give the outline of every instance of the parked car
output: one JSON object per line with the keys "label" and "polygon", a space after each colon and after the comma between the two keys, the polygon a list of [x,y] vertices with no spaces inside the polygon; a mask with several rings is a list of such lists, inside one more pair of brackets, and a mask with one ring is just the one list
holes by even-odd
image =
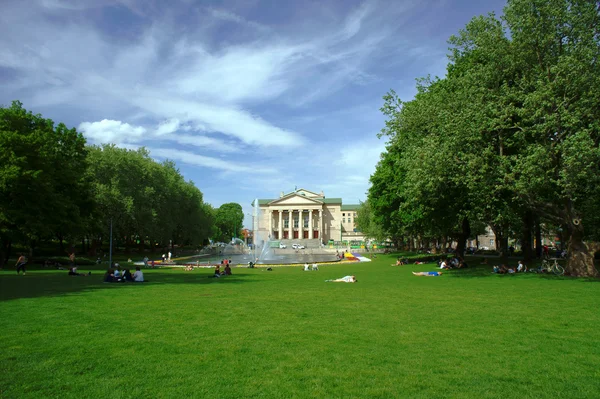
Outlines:
{"label": "parked car", "polygon": [[303,245],[295,243],[296,244],[292,244],[292,248],[297,250],[300,249],[305,249],[305,247]]}
{"label": "parked car", "polygon": [[280,250],[281,249],[286,249],[287,247],[285,244],[281,243],[279,245]]}

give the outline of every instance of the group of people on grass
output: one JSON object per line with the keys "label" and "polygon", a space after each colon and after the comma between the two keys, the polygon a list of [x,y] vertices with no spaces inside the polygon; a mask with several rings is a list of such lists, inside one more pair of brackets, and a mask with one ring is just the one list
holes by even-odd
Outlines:
{"label": "group of people on grass", "polygon": [[456,269],[467,268],[468,266],[467,264],[462,257],[457,256],[453,256],[450,260],[446,259],[441,259],[439,263],[439,268],[442,269]]}
{"label": "group of people on grass", "polygon": [[[215,267],[214,276],[215,278],[219,278],[222,276],[232,275],[232,273],[230,265],[230,260],[224,259],[226,260],[221,261],[221,264],[217,264]],[[222,271],[221,268],[222,265],[224,265],[224,269]]]}
{"label": "group of people on grass", "polygon": [[103,281],[106,283],[123,282],[144,282],[144,276],[139,266],[135,268],[137,269],[132,275],[129,269],[124,269],[122,270],[118,267],[114,269],[109,269],[105,272]]}
{"label": "group of people on grass", "polygon": [[305,263],[304,266],[303,270],[306,271],[318,271],[319,269],[317,263],[312,263],[314,264],[310,265],[307,263]]}
{"label": "group of people on grass", "polygon": [[500,266],[495,265],[492,269],[493,273],[502,274],[510,274],[519,273],[523,272],[523,273],[528,271],[528,268],[524,265],[522,261],[519,261],[517,266],[513,268],[509,267],[508,268],[505,264],[501,264]]}

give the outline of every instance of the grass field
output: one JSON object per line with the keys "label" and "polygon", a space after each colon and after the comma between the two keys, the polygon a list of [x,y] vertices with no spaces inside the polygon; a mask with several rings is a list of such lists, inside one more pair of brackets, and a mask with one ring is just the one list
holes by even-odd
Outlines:
{"label": "grass field", "polygon": [[[0,271],[0,398],[355,398],[598,398],[600,394],[600,282],[542,275],[492,275],[488,267],[454,271],[439,277],[414,277],[410,271],[434,270],[432,265],[390,267],[396,257],[389,255],[369,263],[322,266],[319,272],[302,272],[300,268],[277,268],[271,272],[260,269],[233,268],[234,276],[220,279],[209,278],[211,270],[146,270],[147,284],[102,284],[100,270],[87,277],[68,277],[65,271],[32,270],[20,277],[12,270]],[[358,276],[357,284],[327,283],[323,280],[350,274]]]}

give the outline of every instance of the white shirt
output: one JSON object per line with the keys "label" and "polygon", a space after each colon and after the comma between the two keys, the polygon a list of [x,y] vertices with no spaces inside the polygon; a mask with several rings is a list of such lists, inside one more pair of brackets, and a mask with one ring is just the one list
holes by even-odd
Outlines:
{"label": "white shirt", "polygon": [[134,281],[138,282],[142,282],[144,281],[143,272],[141,271],[136,271],[133,275]]}
{"label": "white shirt", "polygon": [[442,262],[440,266],[440,269],[443,269],[447,266],[445,262]]}
{"label": "white shirt", "polygon": [[340,279],[343,280],[343,281],[348,283],[353,282],[354,282],[353,277],[354,276],[344,276],[344,277]]}
{"label": "white shirt", "polygon": [[119,270],[115,270],[114,273],[114,277],[120,277],[121,274]]}
{"label": "white shirt", "polygon": [[309,271],[309,267],[308,264],[305,264],[304,267],[304,271]]}

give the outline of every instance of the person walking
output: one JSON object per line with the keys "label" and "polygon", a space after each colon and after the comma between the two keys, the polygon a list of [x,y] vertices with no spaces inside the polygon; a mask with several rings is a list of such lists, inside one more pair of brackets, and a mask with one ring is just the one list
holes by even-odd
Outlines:
{"label": "person walking", "polygon": [[24,275],[26,274],[26,270],[25,267],[27,263],[27,258],[23,255],[21,254],[17,261],[16,265],[15,265],[17,268],[17,274],[20,274],[20,270],[22,270]]}

